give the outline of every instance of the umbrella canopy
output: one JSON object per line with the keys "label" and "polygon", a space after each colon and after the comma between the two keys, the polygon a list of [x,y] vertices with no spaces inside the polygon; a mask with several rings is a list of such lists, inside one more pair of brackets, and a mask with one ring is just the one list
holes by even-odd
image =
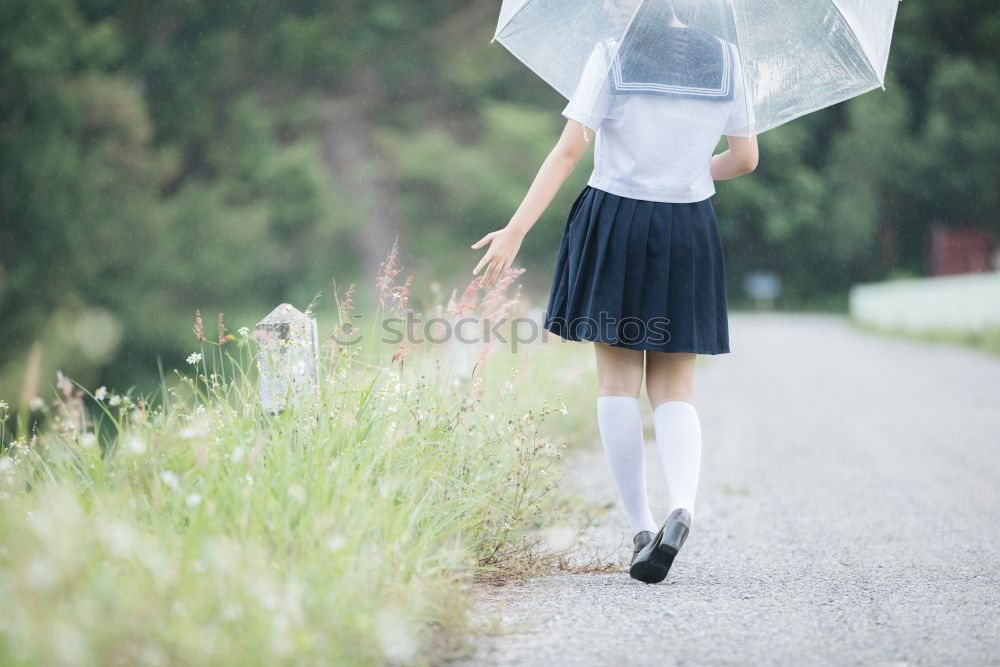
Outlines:
{"label": "umbrella canopy", "polygon": [[[567,99],[589,99],[592,107],[599,106],[607,90],[614,94],[641,93],[710,100],[732,100],[733,89],[741,87],[749,123],[741,135],[759,134],[797,117],[883,86],[898,0],[503,0],[495,38]],[[580,95],[581,85],[594,89],[591,95]]]}

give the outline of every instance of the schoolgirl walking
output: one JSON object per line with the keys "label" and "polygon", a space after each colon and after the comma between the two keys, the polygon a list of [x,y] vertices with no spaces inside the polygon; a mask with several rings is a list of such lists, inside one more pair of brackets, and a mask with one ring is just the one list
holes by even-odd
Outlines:
{"label": "schoolgirl walking", "polygon": [[[473,271],[489,286],[513,263],[523,239],[553,199],[590,144],[594,144],[594,171],[571,207],[559,247],[544,320],[544,329],[565,339],[591,344],[595,350],[598,385],[596,415],[604,452],[634,538],[630,576],[646,583],[662,582],[695,523],[702,450],[702,431],[693,393],[696,357],[730,352],[724,255],[713,203],[714,182],[750,173],[757,165],[758,150],[737,46],[707,31],[684,24],[679,18],[676,1],[647,2],[629,20],[646,31],[625,48],[612,38],[596,43],[563,114],[567,119],[562,135],[540,168],[520,206],[505,227],[486,235],[471,247],[489,247]],[[644,384],[650,405],[658,452],[668,485],[669,512],[658,522],[648,503],[639,394]],[[728,149],[713,155],[722,136],[727,136]],[[636,42],[657,44],[656,50],[634,48]],[[615,12],[616,0],[605,0],[606,11]]]}

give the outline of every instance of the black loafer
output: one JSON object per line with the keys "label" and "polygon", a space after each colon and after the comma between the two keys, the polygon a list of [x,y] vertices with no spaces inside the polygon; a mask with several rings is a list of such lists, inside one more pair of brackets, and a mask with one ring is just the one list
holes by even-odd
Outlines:
{"label": "black loafer", "polygon": [[634,563],[635,559],[642,549],[652,541],[654,534],[650,531],[641,531],[634,536],[633,541],[634,546],[630,564]]}
{"label": "black loafer", "polygon": [[648,584],[662,582],[666,577],[674,559],[688,536],[692,520],[689,511],[683,508],[679,508],[671,512],[658,532],[649,543],[634,558],[629,571],[631,577]]}

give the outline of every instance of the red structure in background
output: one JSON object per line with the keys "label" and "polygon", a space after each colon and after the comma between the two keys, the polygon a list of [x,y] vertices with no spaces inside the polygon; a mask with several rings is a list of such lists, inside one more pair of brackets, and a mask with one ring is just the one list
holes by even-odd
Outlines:
{"label": "red structure in background", "polygon": [[931,229],[929,260],[929,275],[950,275],[991,271],[990,260],[992,241],[990,234],[984,229],[972,227],[958,228],[935,224]]}

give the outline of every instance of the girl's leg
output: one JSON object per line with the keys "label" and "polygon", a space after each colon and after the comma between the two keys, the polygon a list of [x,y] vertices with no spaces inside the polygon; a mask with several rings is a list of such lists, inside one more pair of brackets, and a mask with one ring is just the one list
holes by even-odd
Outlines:
{"label": "girl's leg", "polygon": [[700,475],[701,451],[701,432],[700,421],[693,402],[693,386],[696,355],[687,353],[646,352],[646,388],[652,409],[657,444],[668,485],[671,512],[679,508],[687,509],[693,520],[695,499]]}
{"label": "girl's leg", "polygon": [[638,397],[642,387],[643,365],[643,352],[612,346],[599,342],[595,344],[599,390],[597,405],[599,428],[606,459],[627,514],[633,536],[642,531],[655,532],[658,528],[650,512],[647,496],[644,460],[644,443]]}

